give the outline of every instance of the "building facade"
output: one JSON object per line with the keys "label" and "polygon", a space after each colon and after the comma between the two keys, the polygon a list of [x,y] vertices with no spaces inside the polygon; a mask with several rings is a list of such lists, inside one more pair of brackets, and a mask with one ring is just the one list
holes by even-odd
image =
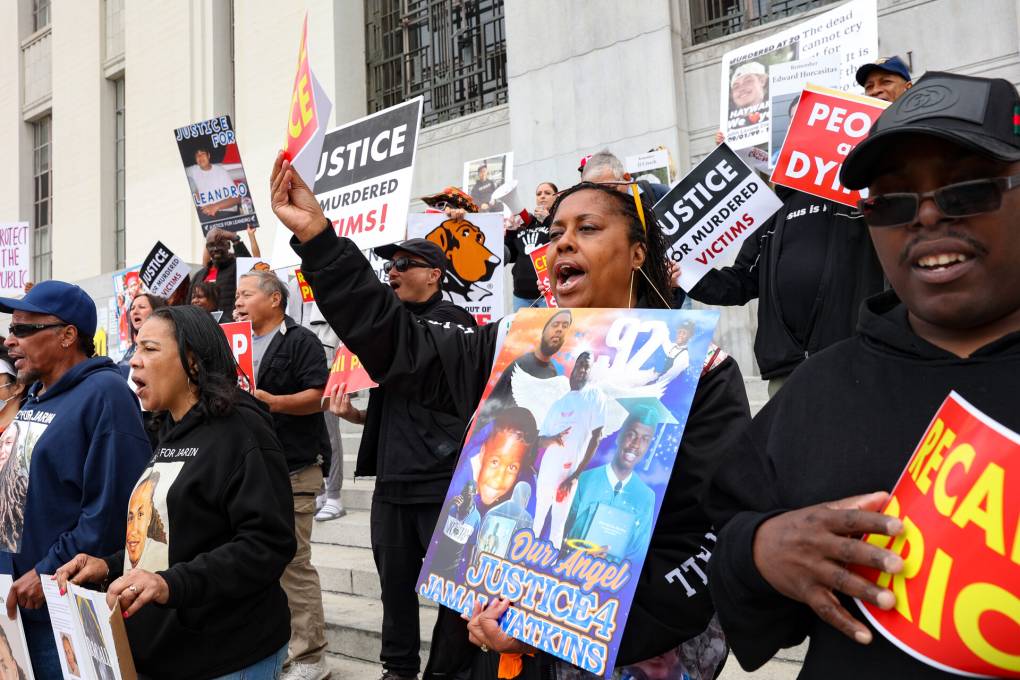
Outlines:
{"label": "building facade", "polygon": [[[606,147],[621,157],[666,145],[682,173],[712,149],[717,128],[721,55],[834,5],[829,0],[643,0],[639,3],[586,0],[311,0],[299,4],[266,0],[185,0],[159,3],[122,0],[13,0],[0,4],[0,145],[8,154],[0,172],[0,220],[29,220],[33,230],[34,277],[82,281],[99,300],[112,294],[109,271],[141,261],[157,239],[191,261],[200,261],[203,241],[172,132],[177,126],[223,114],[232,116],[261,228],[259,240],[268,251],[278,226],[269,207],[268,174],[285,132],[302,18],[308,10],[311,65],[334,102],[330,124],[343,123],[420,93],[427,100],[413,184],[416,197],[460,181],[463,161],[513,150],[516,176],[527,195],[540,180],[572,185],[580,157]],[[916,75],[932,69],[1003,78],[1020,84],[1020,0],[879,0],[879,52],[904,56]],[[755,306],[725,310],[719,341],[736,354],[746,375],[757,373],[751,358]]]}

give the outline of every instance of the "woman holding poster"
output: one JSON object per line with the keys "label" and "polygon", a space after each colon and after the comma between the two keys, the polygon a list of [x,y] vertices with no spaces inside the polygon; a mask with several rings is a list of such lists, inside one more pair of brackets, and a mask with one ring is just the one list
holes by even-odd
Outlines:
{"label": "woman holding poster", "polygon": [[55,573],[62,590],[69,579],[78,584],[113,581],[106,594],[109,606],[118,603],[124,613],[132,654],[139,673],[153,679],[215,679],[244,671],[247,678],[275,678],[285,658],[290,632],[290,612],[279,579],[296,550],[292,519],[292,498],[285,461],[267,413],[237,387],[235,363],[226,338],[210,315],[195,306],[158,308],[139,330],[131,376],[143,407],[164,416],[155,455],[137,483],[129,504],[125,549],[102,559],[80,553]]}
{"label": "woman holding poster", "polygon": [[[281,155],[276,159],[271,182],[273,211],[301,243],[295,247],[324,316],[379,383],[407,391],[424,404],[469,418],[485,391],[504,323],[494,323],[468,333],[461,329],[419,324],[379,281],[358,248],[331,229],[312,193]],[[716,451],[750,419],[743,382],[735,362],[716,349],[710,353],[697,385],[673,470],[633,598],[628,623],[619,642],[616,665],[627,665],[657,656],[705,632],[714,613],[705,583],[692,572],[682,576],[688,588],[679,585],[676,566],[711,552],[710,524],[701,509],[705,487],[716,466]],[[632,196],[613,186],[582,183],[562,193],[551,209],[549,262],[554,293],[560,306],[579,308],[666,308],[669,287],[663,238],[647,205],[639,208]],[[500,656],[478,650],[518,654],[529,649],[499,632],[497,618],[510,603],[494,601],[494,606],[472,617],[470,638],[456,614],[441,610],[427,672],[454,674],[470,667],[472,678],[494,677]],[[518,672],[559,673],[565,665],[546,654],[504,657],[508,663],[518,662]],[[514,473],[526,482],[526,468]]]}

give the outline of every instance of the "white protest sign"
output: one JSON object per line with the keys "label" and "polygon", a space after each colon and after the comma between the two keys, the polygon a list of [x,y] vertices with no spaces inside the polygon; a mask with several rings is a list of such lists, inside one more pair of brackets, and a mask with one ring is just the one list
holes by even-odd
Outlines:
{"label": "white protest sign", "polygon": [[[351,238],[362,249],[395,242],[404,239],[423,100],[419,97],[331,130],[326,134],[314,186],[316,196],[325,214],[340,236]],[[282,267],[274,259],[274,270]]]}
{"label": "white protest sign", "polygon": [[5,297],[18,296],[24,294],[24,285],[31,280],[30,275],[31,260],[30,249],[31,233],[27,222],[0,223],[0,295]]}
{"label": "white protest sign", "polygon": [[818,15],[793,27],[725,53],[721,63],[720,129],[724,131],[727,141],[734,150],[767,144],[770,136],[770,122],[773,116],[769,101],[772,67],[778,64],[835,54],[839,59],[839,89],[850,92],[862,92],[855,79],[856,70],[865,63],[874,61],[878,55],[877,0],[853,0],[830,11]]}
{"label": "white protest sign", "polygon": [[736,153],[724,143],[718,147],[675,186],[652,208],[669,246],[668,257],[681,267],[680,287],[687,292],[720,260],[739,249],[744,240],[781,207],[782,202]]}
{"label": "white protest sign", "polygon": [[239,283],[242,276],[253,271],[270,271],[272,270],[268,259],[259,257],[236,257],[236,262],[235,271],[236,283]]}
{"label": "white protest sign", "polygon": [[145,259],[139,272],[140,278],[148,290],[155,295],[168,299],[178,287],[187,281],[190,273],[190,268],[184,260],[174,254],[161,242],[157,242]]}
{"label": "white protest sign", "polygon": [[839,54],[830,54],[815,58],[774,65],[770,73],[770,88],[771,132],[769,142],[768,167],[773,168],[800,100],[801,94],[805,86],[809,84],[831,88],[838,88],[840,77],[839,71],[840,65]]}
{"label": "white protest sign", "polygon": [[671,184],[669,152],[663,150],[656,150],[647,153],[629,156],[625,160],[625,169],[635,181],[647,181],[668,186]]}

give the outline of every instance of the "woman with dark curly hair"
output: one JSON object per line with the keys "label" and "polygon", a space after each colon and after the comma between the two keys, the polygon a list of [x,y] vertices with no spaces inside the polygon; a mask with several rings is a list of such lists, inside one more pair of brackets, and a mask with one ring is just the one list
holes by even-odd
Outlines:
{"label": "woman with dark curly hair", "polygon": [[110,607],[119,604],[125,619],[137,671],[149,679],[237,679],[268,680],[279,676],[290,635],[290,612],[279,579],[295,552],[292,497],[286,464],[269,417],[250,396],[236,388],[236,365],[224,334],[209,314],[193,305],[157,309],[138,331],[138,349],[130,365],[138,396],[146,410],[165,414],[154,456],[135,487],[129,506],[125,549],[102,559],[80,553],[56,572],[58,585],[113,581],[106,595]]}

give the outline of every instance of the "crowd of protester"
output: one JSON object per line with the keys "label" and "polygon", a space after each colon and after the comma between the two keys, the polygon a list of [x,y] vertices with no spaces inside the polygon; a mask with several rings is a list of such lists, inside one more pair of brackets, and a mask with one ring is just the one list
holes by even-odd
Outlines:
{"label": "crowd of protester", "polygon": [[[207,260],[175,301],[139,293],[127,309],[131,343],[120,367],[95,353],[96,306],[80,287],[59,281],[41,281],[19,299],[0,299],[13,320],[0,357],[0,479],[5,493],[0,499],[0,572],[13,575],[7,614],[20,607],[36,677],[61,677],[40,579],[105,588],[108,603],[122,610],[135,663],[144,678],[320,680],[327,677],[325,623],[319,578],[310,558],[312,522],[343,518],[341,420],[364,426],[354,476],[374,477],[370,544],[381,583],[383,680],[410,680],[422,673],[416,580],[450,485],[464,435],[489,380],[501,324],[476,327],[472,315],[442,297],[446,258],[436,244],[422,238],[377,248],[389,283],[381,283],[362,251],[330,227],[312,191],[280,153],[270,177],[272,211],[289,231],[315,302],[268,270],[235,271],[249,251],[236,234],[213,228],[206,237]],[[899,57],[862,66],[856,77],[868,94],[892,103],[841,167],[843,185],[870,191],[857,209],[778,187],[782,208],[745,242],[733,264],[710,272],[692,290],[681,290],[651,207],[669,187],[633,179],[608,149],[583,159],[578,177],[537,184],[533,209],[506,221],[506,259],[513,264],[513,311],[546,304],[529,253],[546,244],[552,292],[561,308],[668,308],[693,300],[712,305],[740,305],[759,298],[755,355],[771,399],[752,420],[741,370],[721,347],[702,370],[620,645],[617,664],[652,677],[664,658],[695,680],[715,678],[731,651],[746,670],[758,669],[780,650],[810,640],[801,678],[946,677],[947,673],[910,656],[853,613],[852,597],[890,610],[895,594],[850,572],[850,564],[901,572],[903,558],[858,537],[901,534],[904,523],[880,512],[928,420],[953,389],[1007,427],[1020,429],[1013,398],[1020,360],[1020,237],[1014,221],[1020,172],[1019,95],[1008,81],[929,72],[915,83]],[[512,603],[499,598],[465,616],[440,606],[424,676],[430,680],[507,678],[577,680],[595,677],[504,634],[498,621]],[[322,398],[337,341],[351,348],[377,384],[362,409],[341,384]],[[251,321],[255,393],[237,388],[237,366],[217,321]],[[548,319],[540,347],[514,364],[535,376],[547,369],[571,320],[569,312]],[[457,218],[486,206],[453,186],[425,201]],[[709,550],[708,581],[678,589],[667,574]],[[908,93],[928,87],[951,93],[960,110],[910,103]],[[560,291],[555,266],[561,258],[583,275]],[[510,428],[524,447],[539,438],[534,422]],[[13,454],[31,440],[28,456]]]}

